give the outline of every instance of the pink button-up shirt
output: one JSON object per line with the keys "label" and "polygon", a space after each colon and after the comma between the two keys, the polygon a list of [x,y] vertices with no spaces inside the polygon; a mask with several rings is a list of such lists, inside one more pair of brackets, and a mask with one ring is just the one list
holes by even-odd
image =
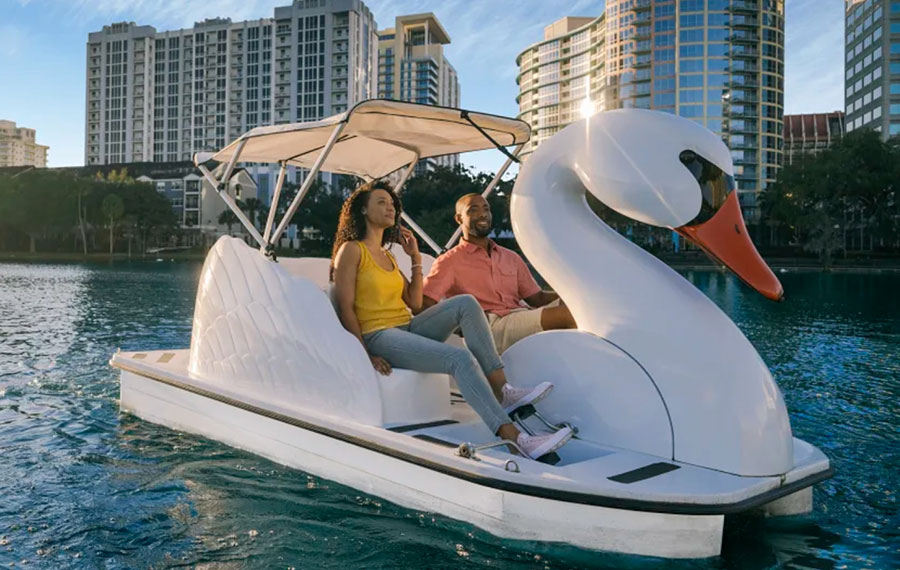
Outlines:
{"label": "pink button-up shirt", "polygon": [[521,306],[520,301],[542,291],[521,256],[509,249],[499,246],[494,241],[489,241],[490,256],[483,248],[461,240],[459,244],[442,255],[435,261],[424,283],[424,295],[436,300],[461,294],[470,294],[474,296],[485,311],[502,316]]}

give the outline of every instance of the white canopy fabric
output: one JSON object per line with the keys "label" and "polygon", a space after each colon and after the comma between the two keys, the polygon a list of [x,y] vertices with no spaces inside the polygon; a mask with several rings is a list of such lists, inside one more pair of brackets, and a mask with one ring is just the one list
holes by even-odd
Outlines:
{"label": "white canopy fabric", "polygon": [[530,126],[520,120],[450,108],[395,101],[374,99],[361,102],[345,113],[314,122],[259,127],[246,133],[209,158],[221,162],[230,161],[242,142],[246,141],[238,158],[238,162],[281,163],[310,168],[316,160],[339,122],[347,122],[337,142],[321,167],[322,171],[360,176],[369,179],[379,178],[409,164],[414,160],[450,154],[494,148],[494,144],[465,118],[465,114],[498,144],[506,146],[526,143],[530,137]]}

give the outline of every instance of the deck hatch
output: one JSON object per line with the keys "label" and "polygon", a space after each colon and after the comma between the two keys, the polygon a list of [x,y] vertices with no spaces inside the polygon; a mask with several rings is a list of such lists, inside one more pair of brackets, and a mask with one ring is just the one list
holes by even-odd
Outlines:
{"label": "deck hatch", "polygon": [[397,433],[403,433],[417,430],[459,423],[457,421],[448,419],[446,420],[442,420],[431,422],[398,426],[387,428],[390,431]]}
{"label": "deck hatch", "polygon": [[680,468],[679,466],[670,463],[662,462],[658,462],[636,469],[609,477],[608,479],[615,482],[626,484],[630,484],[652,478]]}
{"label": "deck hatch", "polygon": [[439,445],[450,448],[458,447],[458,444],[457,444],[444,440],[425,434],[419,434],[412,436],[416,439]]}

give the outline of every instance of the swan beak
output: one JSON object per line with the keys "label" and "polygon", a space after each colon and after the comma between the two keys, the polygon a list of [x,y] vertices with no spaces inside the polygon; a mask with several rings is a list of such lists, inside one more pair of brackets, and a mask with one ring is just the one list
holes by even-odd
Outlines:
{"label": "swan beak", "polygon": [[782,300],[784,293],[781,283],[757,251],[748,234],[740,208],[737,193],[732,191],[718,211],[708,220],[700,224],[675,228],[678,233],[697,245],[702,249],[714,260],[724,265],[749,286],[764,296],[774,301]]}

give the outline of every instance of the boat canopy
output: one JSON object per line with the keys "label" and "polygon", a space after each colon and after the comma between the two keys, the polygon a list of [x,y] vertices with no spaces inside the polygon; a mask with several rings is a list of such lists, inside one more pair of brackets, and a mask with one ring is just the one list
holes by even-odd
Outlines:
{"label": "boat canopy", "polygon": [[320,167],[320,171],[354,175],[367,179],[376,179],[387,175],[419,159],[493,148],[498,145],[511,146],[526,142],[530,136],[530,126],[520,120],[450,108],[376,99],[361,102],[345,113],[314,122],[258,127],[246,133],[210,158],[227,164],[240,149],[240,162],[281,163],[311,169],[339,123],[345,123],[338,139]]}
{"label": "boat canopy", "polygon": [[[250,130],[218,152],[202,152],[195,155],[194,162],[260,247],[260,251],[274,258],[274,245],[286,229],[319,171],[357,176],[368,181],[383,177],[405,168],[394,190],[399,193],[419,160],[445,155],[496,148],[508,158],[481,195],[487,197],[530,138],[530,126],[521,120],[452,108],[380,99],[362,101],[346,112],[319,121],[260,127]],[[226,187],[237,162],[278,163],[280,167],[265,228],[261,233],[239,208]],[[300,167],[308,170],[302,185],[276,227],[275,217],[288,166]],[[460,235],[459,228],[443,248],[436,242],[403,211],[402,218],[437,254],[448,249]],[[222,173],[214,175],[204,164],[212,160],[226,165]],[[506,146],[516,146],[511,153]]]}

